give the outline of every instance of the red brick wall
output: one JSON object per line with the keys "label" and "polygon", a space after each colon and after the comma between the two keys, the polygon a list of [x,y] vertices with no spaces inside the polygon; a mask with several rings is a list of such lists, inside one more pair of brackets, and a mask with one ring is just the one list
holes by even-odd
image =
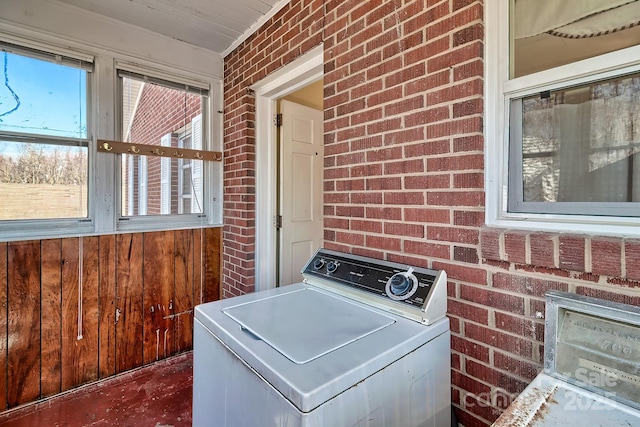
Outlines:
{"label": "red brick wall", "polygon": [[[201,113],[201,97],[195,94],[191,94],[151,84],[144,84],[130,132],[130,142],[143,144],[160,145],[162,136],[178,130],[190,123],[193,118]],[[148,183],[147,210],[147,215],[155,215],[160,214],[161,208],[160,203],[161,199],[160,192],[161,162],[159,157],[147,157],[148,171],[147,179]],[[138,190],[137,183],[138,165],[136,160],[134,164],[134,213],[138,215]],[[172,194],[177,194],[177,179],[176,162],[172,160],[172,175],[171,180]],[[178,213],[175,195],[172,199],[171,213]],[[172,138],[172,146],[177,146],[177,138]],[[126,197],[123,202],[127,203]]]}
{"label": "red brick wall", "polygon": [[[458,327],[454,342],[454,358],[459,362],[464,361],[467,369],[457,373],[460,385],[480,379],[484,389],[494,393],[501,387],[509,394],[517,393],[535,376],[543,361],[544,292],[554,289],[635,305],[640,305],[640,269],[637,264],[640,259],[640,240],[610,237],[588,236],[565,233],[550,233],[484,228],[481,233],[482,266],[486,271],[487,285],[462,284],[456,289],[454,305],[448,308]],[[490,421],[498,415],[497,411],[467,395],[466,405],[479,407],[477,413]],[[464,395],[461,389],[458,397]]]}
{"label": "red brick wall", "polygon": [[225,114],[224,119],[224,229],[223,298],[253,291],[255,283],[254,272],[255,228],[255,103],[249,87],[277,69],[321,43],[324,17],[322,0],[293,0],[239,47],[225,58],[224,85]]}
{"label": "red brick wall", "polygon": [[294,0],[225,59],[225,172],[223,297],[254,291],[255,194],[255,104],[248,87],[323,41],[325,61],[324,92],[325,137],[324,202],[325,247],[447,271],[449,278],[449,315],[452,332],[452,397],[460,421],[468,427],[489,425],[542,367],[544,310],[543,295],[548,289],[559,289],[639,304],[640,269],[635,261],[640,255],[640,241],[499,230],[484,228],[483,49],[483,2],[479,0],[363,0],[325,1]]}

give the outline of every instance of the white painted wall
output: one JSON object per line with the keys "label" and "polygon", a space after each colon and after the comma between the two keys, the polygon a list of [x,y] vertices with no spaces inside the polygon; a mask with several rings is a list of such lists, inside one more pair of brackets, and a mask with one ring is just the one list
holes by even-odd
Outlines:
{"label": "white painted wall", "polygon": [[284,97],[283,99],[322,111],[324,110],[323,105],[324,101],[323,80],[321,79],[306,86]]}
{"label": "white painted wall", "polygon": [[223,78],[223,59],[218,53],[187,44],[138,27],[108,18],[65,4],[39,0],[0,0],[0,31],[11,34],[26,35],[38,39],[61,44],[68,42],[72,44],[78,43],[90,47],[102,49],[128,57],[131,61],[137,58],[170,68],[175,68],[208,78]]}

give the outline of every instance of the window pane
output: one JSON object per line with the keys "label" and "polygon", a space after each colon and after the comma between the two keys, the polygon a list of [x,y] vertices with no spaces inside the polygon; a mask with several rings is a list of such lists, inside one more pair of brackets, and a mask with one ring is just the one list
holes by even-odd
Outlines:
{"label": "window pane", "polygon": [[[122,77],[122,107],[123,141],[142,144],[157,145],[164,151],[172,152],[181,148],[203,149],[202,110],[204,96],[189,91],[176,89],[124,77]],[[122,216],[182,214],[203,213],[203,190],[202,161],[192,161],[185,158],[147,157],[146,171],[141,172],[138,156],[122,155],[122,176]],[[188,203],[182,201],[185,195],[190,196]],[[143,205],[146,199],[146,212]],[[139,194],[142,190],[147,194]]]}
{"label": "window pane", "polygon": [[192,201],[190,197],[187,197],[182,199],[182,206],[183,212],[188,213],[191,209]]}
{"label": "window pane", "polygon": [[589,1],[579,0],[512,0],[515,4],[512,15],[513,23],[513,32],[511,36],[513,52],[511,77],[517,77],[567,64],[636,45],[640,39],[640,2],[630,2],[626,0],[593,0]]}
{"label": "window pane", "polygon": [[[123,155],[121,168],[123,185],[122,194],[122,216],[129,216],[175,214],[203,214],[203,195],[202,186],[196,187],[198,178],[192,174],[192,167],[186,167],[181,159],[176,159],[146,156]],[[203,161],[195,160],[189,163],[202,169]]]}
{"label": "window pane", "polygon": [[86,147],[63,147],[50,145],[0,141],[0,198],[2,205],[0,212],[0,220],[48,219],[59,218],[87,218],[87,159],[88,151]]}
{"label": "window pane", "polygon": [[6,52],[0,52],[0,56],[4,69],[4,84],[0,90],[0,130],[4,131],[83,139],[87,139],[87,71],[80,69]]}
{"label": "window pane", "polygon": [[640,202],[640,75],[633,75],[530,97],[522,100],[522,150],[523,194],[524,202]]}

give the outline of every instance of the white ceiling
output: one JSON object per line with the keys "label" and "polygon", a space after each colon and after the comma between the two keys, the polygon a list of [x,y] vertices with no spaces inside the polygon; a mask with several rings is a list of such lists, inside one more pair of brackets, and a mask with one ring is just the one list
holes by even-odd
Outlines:
{"label": "white ceiling", "polygon": [[225,55],[250,35],[264,22],[290,1],[288,0],[57,0],[57,1],[121,21],[197,46]]}

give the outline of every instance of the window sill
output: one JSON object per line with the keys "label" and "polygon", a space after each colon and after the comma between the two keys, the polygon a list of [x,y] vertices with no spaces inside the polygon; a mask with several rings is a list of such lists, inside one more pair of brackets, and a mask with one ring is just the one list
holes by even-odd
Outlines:
{"label": "window sill", "polygon": [[498,218],[491,218],[487,214],[487,226],[511,229],[519,229],[532,231],[569,233],[602,236],[627,237],[640,237],[640,218],[626,217],[614,217],[573,215],[531,214],[506,214]]}
{"label": "window sill", "polygon": [[117,232],[137,232],[156,231],[182,229],[188,229],[201,228],[213,226],[217,224],[212,224],[206,216],[194,215],[174,215],[172,216],[156,216],[134,217],[121,218],[117,222],[116,228]]}
{"label": "window sill", "polygon": [[187,221],[183,218],[177,218],[172,221],[133,221],[125,226],[121,226],[116,230],[104,230],[100,232],[95,231],[93,223],[89,221],[79,223],[75,220],[70,222],[64,221],[45,222],[39,221],[21,221],[14,223],[9,221],[5,224],[0,224],[0,242],[15,242],[20,241],[83,237],[128,233],[138,233],[190,229],[221,227],[222,223],[211,223],[204,221]]}
{"label": "window sill", "polygon": [[81,221],[76,219],[72,220],[56,220],[0,221],[0,241],[4,242],[47,239],[52,238],[71,237],[75,237],[93,234],[95,229],[93,222],[89,220]]}

